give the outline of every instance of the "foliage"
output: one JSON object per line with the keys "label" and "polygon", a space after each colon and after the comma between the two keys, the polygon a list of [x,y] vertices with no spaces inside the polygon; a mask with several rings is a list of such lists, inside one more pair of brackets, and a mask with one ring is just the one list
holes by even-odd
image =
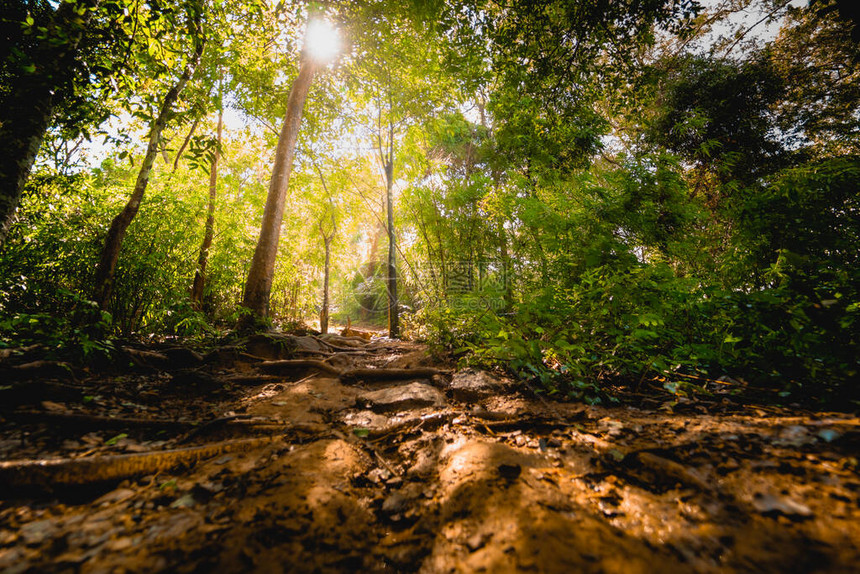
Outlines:
{"label": "foliage", "polygon": [[[199,337],[236,322],[272,169],[272,155],[291,80],[297,74],[304,25],[324,11],[346,34],[342,58],[317,76],[308,99],[291,178],[270,303],[274,318],[257,328],[302,326],[320,313],[327,238],[330,249],[331,316],[342,321],[386,321],[386,191],[393,199],[399,298],[406,333],[469,363],[505,368],[542,394],[606,401],[617,388],[645,390],[656,385],[707,392],[700,382],[729,376],[780,400],[817,399],[843,405],[857,397],[860,148],[857,45],[837,15],[779,2],[765,3],[777,34],[760,36],[728,16],[732,9],[762,9],[745,1],[714,9],[691,2],[453,2],[269,3],[239,0],[219,2],[125,2],[139,10],[111,21],[119,1],[105,3],[88,24],[75,69],[111,63],[94,71],[92,90],[65,94],[0,260],[0,296],[5,344],[54,336],[54,342],[104,340],[78,329],[99,248],[112,216],[128,198],[156,104],[187,54],[188,33],[205,35],[208,51],[171,118],[146,196],[121,252],[110,317],[90,317],[102,332]],[[226,111],[214,233],[202,306],[191,306],[189,293],[204,225],[210,160],[215,149],[213,111]],[[74,157],[78,136],[102,131],[106,159],[96,168]],[[17,72],[5,52],[0,67],[0,95],[8,93]],[[31,4],[35,25],[54,14],[52,3]],[[34,38],[17,30],[13,35],[24,55]],[[200,30],[181,26],[201,9]],[[107,109],[117,114],[115,127],[103,123]],[[116,27],[115,44],[101,33]]]}
{"label": "foliage", "polygon": [[47,349],[49,358],[68,359],[76,361],[90,361],[109,358],[115,350],[113,341],[109,336],[111,318],[109,314],[98,309],[94,302],[82,299],[68,291],[60,290],[55,293],[68,313],[59,315],[45,312],[27,313],[15,313],[7,315],[0,321],[0,347],[10,348],[39,345]]}

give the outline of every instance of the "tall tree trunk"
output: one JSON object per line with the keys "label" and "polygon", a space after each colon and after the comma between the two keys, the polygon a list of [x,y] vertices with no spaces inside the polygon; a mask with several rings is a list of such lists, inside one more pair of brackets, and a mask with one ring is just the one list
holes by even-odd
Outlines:
{"label": "tall tree trunk", "polygon": [[5,101],[5,111],[0,128],[0,175],[0,245],[4,242],[10,228],[25,185],[51,119],[54,107],[51,88],[38,78],[32,78],[32,86],[16,88]]}
{"label": "tall tree trunk", "polygon": [[[91,7],[97,4],[94,0],[82,0],[77,3],[61,3],[47,25],[48,35],[38,43],[32,51],[28,54],[36,70],[14,70],[11,77],[5,80],[11,88],[8,94],[0,103],[0,191],[0,246],[4,243],[12,223],[25,185],[51,120],[56,104],[54,94],[56,88],[70,81],[74,72],[74,61],[77,55],[77,49],[94,11],[87,10],[83,20],[74,10],[80,6]],[[16,14],[15,7],[9,6],[1,10],[0,18],[8,17],[12,23],[24,14]],[[17,49],[14,39],[11,46],[3,46],[12,49]]]}
{"label": "tall tree trunk", "polygon": [[330,270],[330,248],[333,235],[325,235],[321,224],[320,230],[324,240],[325,252],[323,295],[322,306],[320,314],[320,330],[322,334],[328,333],[329,311],[329,292]]}
{"label": "tall tree trunk", "polygon": [[218,165],[220,157],[220,148],[222,140],[223,120],[223,107],[219,112],[217,126],[217,146],[211,163],[209,185],[209,196],[207,216],[203,240],[200,249],[197,266],[191,292],[191,301],[193,306],[199,310],[202,306],[209,252],[213,242],[214,228],[215,203],[217,191]]}
{"label": "tall tree trunk", "polygon": [[115,272],[121,246],[127,230],[137,213],[147,187],[151,170],[157,154],[162,132],[172,112],[172,107],[192,76],[201,57],[205,42],[201,40],[197,44],[195,51],[176,84],[167,92],[158,115],[151,128],[147,150],[138,175],[132,195],[123,209],[114,219],[109,229],[96,271],[93,298],[102,310],[107,307],[112,292]]}
{"label": "tall tree trunk", "polygon": [[284,121],[279,137],[274,165],[257,245],[253,256],[245,286],[245,291],[242,305],[251,312],[250,320],[265,318],[268,314],[270,296],[287,190],[294,157],[295,146],[300,127],[304,105],[317,65],[313,60],[306,58],[302,61],[299,73],[291,88]]}
{"label": "tall tree trunk", "polygon": [[[364,267],[363,276],[365,285],[370,287],[369,291],[363,291],[360,301],[359,318],[362,320],[372,319],[372,315],[380,311],[372,286],[382,266],[382,262],[380,261],[379,250],[380,239],[385,231],[385,226],[380,217],[378,225],[374,225],[372,233],[370,237],[370,249]],[[381,201],[379,206],[384,208]]]}
{"label": "tall tree trunk", "polygon": [[500,243],[500,250],[502,259],[503,287],[505,311],[509,311],[513,307],[512,275],[513,271],[512,260],[509,251],[507,233],[502,220],[498,220],[498,228]]}
{"label": "tall tree trunk", "polygon": [[387,276],[386,281],[388,297],[388,308],[389,338],[395,338],[399,336],[399,306],[397,286],[396,247],[396,240],[394,222],[393,195],[394,157],[393,126],[389,126],[389,135],[388,155],[384,165],[386,184],[386,202],[388,243]]}

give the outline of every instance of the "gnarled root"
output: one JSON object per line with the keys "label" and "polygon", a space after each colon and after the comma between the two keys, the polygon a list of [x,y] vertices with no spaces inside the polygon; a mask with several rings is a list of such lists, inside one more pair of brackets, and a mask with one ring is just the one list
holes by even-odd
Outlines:
{"label": "gnarled root", "polygon": [[78,487],[114,481],[166,471],[181,466],[191,466],[202,460],[227,453],[247,450],[271,442],[273,438],[256,438],[220,442],[200,446],[154,452],[116,455],[75,459],[22,460],[0,463],[0,492],[7,496],[15,490],[37,490],[50,492],[62,487]]}

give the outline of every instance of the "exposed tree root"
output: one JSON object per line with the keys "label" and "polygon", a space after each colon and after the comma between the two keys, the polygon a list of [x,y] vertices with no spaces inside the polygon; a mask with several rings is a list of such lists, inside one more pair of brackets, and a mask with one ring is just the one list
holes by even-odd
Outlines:
{"label": "exposed tree root", "polygon": [[218,430],[224,428],[237,428],[246,429],[251,428],[255,430],[262,428],[283,428],[284,424],[276,423],[269,419],[256,419],[248,414],[238,414],[217,418],[203,423],[191,430],[179,439],[178,444],[184,444],[190,442],[191,440],[214,430]]}
{"label": "exposed tree root", "polygon": [[4,418],[24,423],[53,423],[61,425],[63,429],[70,428],[86,428],[109,429],[138,427],[177,430],[183,430],[198,424],[193,421],[185,421],[156,419],[112,417],[68,412],[70,413],[42,411],[14,411],[5,414]]}
{"label": "exposed tree root", "polygon": [[342,374],[341,370],[322,361],[311,359],[290,359],[288,360],[266,361],[257,365],[262,369],[268,371],[280,371],[284,369],[305,368],[312,368],[340,377]]}
{"label": "exposed tree root", "polygon": [[34,351],[38,351],[43,347],[39,344],[35,344],[23,347],[0,349],[0,365],[4,365],[6,363],[11,361],[13,357],[18,358],[25,357]]}
{"label": "exposed tree root", "polygon": [[191,466],[202,460],[227,453],[248,450],[271,442],[274,438],[255,438],[214,443],[201,446],[156,452],[73,459],[23,460],[0,463],[0,490],[6,498],[14,489],[52,491],[60,487],[78,487],[114,481],[166,471],[181,466]]}
{"label": "exposed tree root", "polygon": [[283,380],[280,376],[265,374],[238,374],[224,377],[225,382],[238,385],[249,386],[261,385],[268,383],[275,383],[280,382]]}
{"label": "exposed tree root", "polygon": [[70,364],[65,362],[40,360],[9,367],[0,372],[0,379],[8,382],[21,380],[50,378],[57,379],[75,379],[74,373]]}
{"label": "exposed tree root", "polygon": [[452,421],[455,417],[455,413],[436,413],[429,415],[413,419],[409,419],[380,429],[371,429],[366,436],[367,440],[375,442],[401,432],[412,432],[418,430],[423,430],[430,431]]}
{"label": "exposed tree root", "polygon": [[362,379],[391,380],[421,378],[429,378],[435,375],[441,375],[445,372],[432,368],[394,369],[378,369],[358,368],[343,371],[323,361],[308,359],[292,359],[288,360],[266,361],[257,366],[262,369],[269,371],[279,371],[283,369],[300,368],[313,368],[344,379]]}
{"label": "exposed tree root", "polygon": [[[55,401],[80,401],[83,396],[83,392],[81,388],[74,385],[36,380],[32,382],[16,385],[0,390],[0,410],[10,409],[22,404],[36,404],[48,397]],[[0,373],[0,380],[2,380],[3,373]]]}
{"label": "exposed tree root", "polygon": [[417,378],[430,378],[435,375],[444,375],[446,372],[433,368],[414,368],[408,369],[386,368],[376,369],[360,368],[345,371],[341,374],[341,378],[348,379],[365,379],[388,380],[408,379]]}
{"label": "exposed tree root", "polygon": [[678,482],[689,487],[695,487],[704,492],[710,491],[713,487],[702,479],[696,472],[676,462],[655,454],[648,452],[639,452],[635,454],[637,461],[647,469],[661,477]]}
{"label": "exposed tree root", "polygon": [[[361,344],[357,344],[354,346],[349,346],[349,340],[342,340],[347,346],[336,345],[328,340],[318,337],[314,336],[313,339],[317,341],[321,344],[335,351],[344,352],[353,352],[359,349],[355,347],[363,347],[367,345],[367,341],[362,341]],[[345,339],[338,336],[335,336],[339,339]]]}

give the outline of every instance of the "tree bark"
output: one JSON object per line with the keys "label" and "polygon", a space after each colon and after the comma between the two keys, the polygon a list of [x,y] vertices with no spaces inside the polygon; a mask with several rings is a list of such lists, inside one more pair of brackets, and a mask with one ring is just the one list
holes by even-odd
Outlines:
{"label": "tree bark", "polygon": [[0,147],[3,151],[0,155],[0,245],[4,242],[10,228],[25,185],[51,119],[54,107],[50,86],[36,78],[32,78],[31,86],[18,86],[6,100],[6,117],[0,120]]}
{"label": "tree bark", "polygon": [[397,284],[396,251],[396,242],[394,223],[393,198],[393,166],[391,162],[387,167],[387,187],[386,191],[387,207],[388,252],[387,265],[388,269],[387,278],[388,304],[389,330],[389,338],[395,338],[399,336],[399,306]]}
{"label": "tree bark", "polygon": [[176,84],[167,92],[157,117],[151,128],[147,150],[139,172],[132,195],[123,209],[114,219],[109,229],[96,271],[93,299],[101,309],[105,309],[112,293],[115,272],[120,250],[128,228],[138,211],[148,184],[150,172],[157,154],[162,132],[172,114],[172,107],[190,79],[201,57],[205,42],[201,40],[197,44],[195,51]]}
{"label": "tree bark", "polygon": [[260,233],[247,277],[242,305],[250,312],[250,321],[262,319],[268,316],[270,295],[287,191],[305,100],[318,65],[308,57],[302,61],[299,73],[291,88],[284,121],[279,137],[274,166],[263,216]]}
{"label": "tree bark", "polygon": [[[7,80],[12,89],[0,103],[0,197],[0,246],[4,243],[10,228],[24,188],[52,117],[56,104],[54,93],[57,88],[71,81],[74,71],[74,61],[77,56],[77,49],[92,16],[92,11],[87,11],[83,20],[75,11],[75,3],[61,3],[48,24],[49,36],[40,41],[28,55],[35,67],[33,71],[15,70]],[[2,16],[14,21],[18,15],[13,7],[4,8]],[[91,0],[78,2],[89,8],[95,3]],[[6,48],[17,48],[13,39],[13,45]]]}
{"label": "tree bark", "polygon": [[215,202],[217,195],[218,164],[220,157],[220,148],[222,139],[223,123],[223,109],[219,109],[217,126],[217,146],[211,163],[209,185],[209,196],[208,209],[203,241],[201,245],[191,292],[191,303],[198,311],[202,306],[209,252],[213,242],[214,227]]}
{"label": "tree bark", "polygon": [[320,314],[320,330],[322,334],[328,333],[329,311],[329,291],[330,269],[330,251],[332,235],[326,235],[322,229],[322,225],[320,225],[320,230],[324,240],[325,254],[323,293],[322,307]]}
{"label": "tree bark", "polygon": [[386,184],[386,199],[388,246],[387,273],[386,283],[388,299],[389,338],[395,338],[399,336],[399,306],[397,286],[396,247],[396,240],[394,222],[393,195],[394,157],[393,126],[389,125],[389,132],[388,153],[384,165]]}

